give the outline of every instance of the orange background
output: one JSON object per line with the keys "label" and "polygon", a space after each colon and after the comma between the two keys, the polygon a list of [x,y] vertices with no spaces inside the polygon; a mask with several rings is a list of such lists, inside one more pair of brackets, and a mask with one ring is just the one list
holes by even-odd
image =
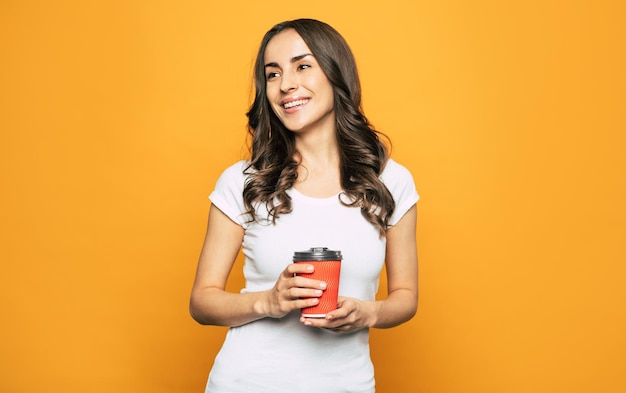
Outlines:
{"label": "orange background", "polygon": [[[411,169],[423,200],[419,201],[420,303],[417,318],[396,329],[371,332],[379,393],[626,392],[626,58],[626,9],[622,1],[384,1],[248,2],[236,1],[63,1],[5,0],[0,2],[0,162],[1,166],[0,383],[1,392],[201,392],[226,328],[198,326],[188,315],[187,303],[210,205],[207,198],[220,171],[244,155],[245,113],[249,104],[251,63],[263,33],[276,22],[297,17],[317,17],[336,27],[349,40],[361,69],[366,115],[394,141],[393,157]],[[243,285],[238,272],[228,286],[235,291]]]}

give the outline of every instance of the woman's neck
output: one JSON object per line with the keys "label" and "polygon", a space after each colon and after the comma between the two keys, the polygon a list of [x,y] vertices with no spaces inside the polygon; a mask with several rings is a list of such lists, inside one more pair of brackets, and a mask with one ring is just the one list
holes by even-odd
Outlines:
{"label": "woman's neck", "polygon": [[310,138],[297,140],[296,146],[299,154],[298,161],[298,178],[294,187],[300,192],[308,196],[321,198],[335,195],[341,191],[340,170],[340,157],[337,143],[334,134],[332,138]]}

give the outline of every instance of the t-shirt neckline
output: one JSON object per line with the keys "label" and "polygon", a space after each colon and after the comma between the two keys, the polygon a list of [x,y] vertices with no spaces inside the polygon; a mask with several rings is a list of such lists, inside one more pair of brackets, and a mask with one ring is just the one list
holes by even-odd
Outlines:
{"label": "t-shirt neckline", "polygon": [[338,201],[339,197],[344,191],[337,192],[336,194],[326,197],[314,197],[304,194],[296,189],[292,187],[289,191],[292,198],[303,200],[315,203],[327,203],[331,202]]}

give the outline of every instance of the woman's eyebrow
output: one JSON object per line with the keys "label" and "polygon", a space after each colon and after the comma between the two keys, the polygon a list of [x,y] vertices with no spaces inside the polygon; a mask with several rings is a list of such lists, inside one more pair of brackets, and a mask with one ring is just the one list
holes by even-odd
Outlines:
{"label": "woman's eyebrow", "polygon": [[[292,63],[299,61],[308,56],[314,56],[310,53],[306,53],[306,54],[299,55],[291,58],[290,61]],[[270,63],[265,64],[265,68],[270,67],[279,67],[278,63],[274,62],[270,62]]]}

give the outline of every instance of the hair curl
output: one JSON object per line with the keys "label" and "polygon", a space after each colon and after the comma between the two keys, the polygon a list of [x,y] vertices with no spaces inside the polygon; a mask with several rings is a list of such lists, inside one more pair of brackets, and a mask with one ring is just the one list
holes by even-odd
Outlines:
{"label": "hair curl", "polygon": [[295,145],[294,134],[285,127],[271,109],[266,96],[266,80],[264,62],[264,54],[269,41],[277,34],[287,29],[294,29],[304,40],[332,85],[334,92],[334,108],[336,119],[336,136],[340,153],[340,166],[342,194],[347,196],[349,201],[339,196],[340,202],[346,206],[359,207],[364,218],[376,227],[383,237],[396,204],[391,194],[379,177],[389,157],[387,148],[380,138],[386,136],[373,128],[363,113],[361,105],[361,89],[355,59],[346,41],[335,29],[323,22],[311,19],[298,19],[277,24],[265,34],[259,49],[254,67],[255,98],[247,114],[251,156],[249,165],[245,171],[248,176],[243,193],[244,202],[252,221],[256,220],[255,205],[264,202],[273,223],[278,216],[292,212],[291,199],[287,193],[297,180],[298,154]]}

